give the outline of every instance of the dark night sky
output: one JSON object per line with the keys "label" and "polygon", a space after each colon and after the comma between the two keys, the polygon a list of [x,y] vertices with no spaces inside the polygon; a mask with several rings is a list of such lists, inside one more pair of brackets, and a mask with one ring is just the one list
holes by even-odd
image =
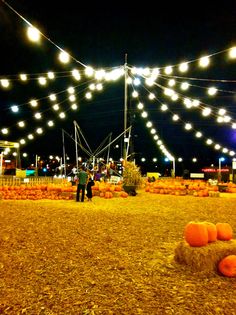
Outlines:
{"label": "dark night sky", "polygon": [[[58,45],[84,64],[96,67],[112,67],[124,64],[124,55],[128,53],[128,64],[143,67],[161,67],[171,64],[177,64],[183,61],[196,59],[202,56],[230,48],[236,44],[236,1],[224,1],[219,4],[203,1],[192,2],[191,7],[183,1],[178,1],[178,5],[170,1],[153,4],[144,3],[130,6],[121,2],[107,4],[103,2],[95,7],[91,2],[80,7],[80,2],[68,1],[61,3],[57,1],[18,1],[8,0],[9,4],[24,17],[37,27]],[[111,131],[113,139],[123,131],[123,115],[124,101],[123,80],[118,82],[105,85],[103,92],[96,94],[90,102],[79,100],[80,109],[75,113],[68,111],[68,118],[63,122],[57,118],[56,127],[31,142],[21,150],[33,154],[62,154],[61,127],[73,135],[73,120],[77,121],[92,149],[95,149]],[[45,39],[41,45],[34,45],[27,40],[24,31],[25,23],[4,4],[0,1],[1,74],[2,78],[5,74],[34,73],[53,71],[69,71],[76,67],[76,63],[64,66],[57,62],[57,49]],[[28,121],[27,134],[37,126],[32,116],[32,111],[28,105],[21,106],[22,112],[18,117],[6,109],[14,103],[21,104],[27,103],[31,97],[43,98],[52,91],[56,93],[76,83],[68,78],[59,78],[45,88],[41,87],[35,82],[26,83],[14,82],[14,87],[7,91],[0,90],[0,126],[12,127],[13,131],[8,137],[1,135],[1,139],[15,141],[26,134],[13,126],[20,118]],[[156,103],[146,103],[149,116],[168,149],[177,157],[181,156],[188,162],[194,155],[205,164],[216,162],[221,154],[205,145],[202,140],[196,140],[192,132],[186,133],[180,123],[173,124],[170,113],[162,113]],[[191,120],[196,129],[201,129],[205,135],[230,148],[236,150],[236,133],[230,127],[217,125],[213,117],[206,119],[196,110],[186,111],[181,103],[173,103],[164,98],[160,90],[156,88],[151,91],[156,93],[162,102],[169,103],[172,110],[181,115],[184,121]],[[133,150],[136,154],[137,161],[143,156],[150,158],[155,157],[163,159],[149,132],[136,109],[136,102],[129,98],[129,121],[133,125],[132,136]],[[221,54],[211,59],[212,65],[206,70],[200,70],[194,63],[185,76],[191,77],[235,80],[236,61],[228,61],[225,54]],[[214,98],[207,97],[203,89],[193,88],[184,93],[190,97],[201,97],[204,102],[212,106],[228,108],[232,117],[236,120],[236,98],[234,94],[220,93]],[[69,154],[74,154],[74,143],[66,137],[66,149]],[[217,87],[226,90],[236,90],[235,84],[222,84],[216,83]],[[146,99],[144,89],[140,90],[141,99]],[[44,110],[48,108],[50,103],[44,100],[43,106]],[[208,86],[213,83],[196,82],[202,86]],[[46,111],[44,115],[51,118],[52,111]],[[112,148],[111,156],[118,154],[116,149]],[[68,108],[68,103],[62,105]]]}

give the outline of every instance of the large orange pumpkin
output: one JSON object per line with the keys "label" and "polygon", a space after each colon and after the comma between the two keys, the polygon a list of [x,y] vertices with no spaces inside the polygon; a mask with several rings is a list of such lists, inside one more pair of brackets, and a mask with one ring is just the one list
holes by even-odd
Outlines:
{"label": "large orange pumpkin", "polygon": [[231,228],[230,224],[226,223],[218,223],[216,224],[217,232],[217,239],[220,240],[231,240],[233,236],[232,226]]}
{"label": "large orange pumpkin", "polygon": [[202,222],[206,225],[208,233],[208,242],[213,242],[217,240],[217,230],[216,225],[210,222]]}
{"label": "large orange pumpkin", "polygon": [[218,265],[218,269],[222,275],[229,277],[236,277],[236,255],[230,255],[223,258]]}
{"label": "large orange pumpkin", "polygon": [[208,241],[208,233],[206,225],[200,222],[190,222],[185,226],[184,233],[184,237],[186,241],[190,246],[197,247],[203,246],[207,245]]}

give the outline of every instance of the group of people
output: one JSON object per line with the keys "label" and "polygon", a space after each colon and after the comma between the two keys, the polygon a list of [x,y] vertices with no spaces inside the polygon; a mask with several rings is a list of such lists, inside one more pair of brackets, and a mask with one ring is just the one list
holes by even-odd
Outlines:
{"label": "group of people", "polygon": [[85,167],[83,165],[82,167],[78,174],[77,179],[78,180],[77,187],[76,202],[84,202],[85,194],[85,189],[86,191],[86,195],[88,199],[88,201],[92,201],[92,186],[94,186],[94,182],[92,178],[88,172],[87,172]]}

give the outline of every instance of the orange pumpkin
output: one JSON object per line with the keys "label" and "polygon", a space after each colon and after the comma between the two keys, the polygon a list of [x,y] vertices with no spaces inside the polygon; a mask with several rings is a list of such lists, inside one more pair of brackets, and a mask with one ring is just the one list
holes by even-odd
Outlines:
{"label": "orange pumpkin", "polygon": [[213,242],[217,240],[217,230],[216,225],[210,222],[202,222],[206,225],[208,234],[208,242]]}
{"label": "orange pumpkin", "polygon": [[219,272],[225,276],[230,277],[236,277],[236,255],[230,255],[223,258],[218,265],[218,268]]}
{"label": "orange pumpkin", "polygon": [[217,239],[220,240],[231,240],[233,236],[232,226],[231,228],[230,224],[226,223],[218,223],[216,224],[217,232]]}
{"label": "orange pumpkin", "polygon": [[184,237],[186,241],[190,246],[197,247],[203,246],[207,245],[208,241],[208,233],[206,225],[200,222],[190,222],[185,226],[184,233]]}

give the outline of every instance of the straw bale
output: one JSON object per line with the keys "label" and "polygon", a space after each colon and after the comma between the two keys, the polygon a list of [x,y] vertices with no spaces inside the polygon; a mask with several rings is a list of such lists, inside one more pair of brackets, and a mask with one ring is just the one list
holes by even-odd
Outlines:
{"label": "straw bale", "polygon": [[185,241],[181,241],[177,246],[175,250],[175,259],[178,263],[182,264],[186,264],[193,271],[216,271],[219,261],[226,256],[233,254],[236,254],[236,240],[224,241],[219,241],[210,243],[206,246],[200,247],[192,247]]}

